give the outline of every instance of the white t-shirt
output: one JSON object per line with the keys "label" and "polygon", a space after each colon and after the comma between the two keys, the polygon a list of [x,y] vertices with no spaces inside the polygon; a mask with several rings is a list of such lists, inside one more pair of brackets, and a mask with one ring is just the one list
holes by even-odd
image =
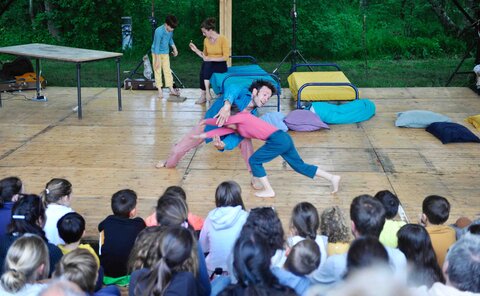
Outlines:
{"label": "white t-shirt", "polygon": [[47,208],[45,213],[46,217],[46,221],[45,225],[43,229],[44,230],[49,243],[56,245],[61,244],[66,244],[60,237],[58,232],[57,223],[64,215],[68,213],[73,212],[72,208],[62,205],[52,203],[47,205]]}

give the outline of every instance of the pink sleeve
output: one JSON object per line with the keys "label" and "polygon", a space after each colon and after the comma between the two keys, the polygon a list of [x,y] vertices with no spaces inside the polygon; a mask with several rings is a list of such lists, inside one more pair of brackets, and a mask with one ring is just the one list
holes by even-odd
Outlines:
{"label": "pink sleeve", "polygon": [[229,134],[235,133],[235,130],[229,128],[221,127],[222,128],[217,128],[209,131],[206,133],[206,137],[208,138],[212,138],[215,136],[221,136]]}
{"label": "pink sleeve", "polygon": [[216,126],[217,125],[216,122],[217,119],[215,118],[209,118],[204,120],[206,125],[212,125]]}

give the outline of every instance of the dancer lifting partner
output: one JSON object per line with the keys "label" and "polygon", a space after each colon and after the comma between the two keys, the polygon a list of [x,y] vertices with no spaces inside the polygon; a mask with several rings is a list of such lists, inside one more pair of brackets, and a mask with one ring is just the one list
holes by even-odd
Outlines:
{"label": "dancer lifting partner", "polygon": [[[245,138],[264,140],[265,144],[256,151],[249,159],[252,174],[254,178],[258,179],[264,188],[254,194],[259,197],[274,197],[275,193],[268,180],[263,164],[269,162],[280,155],[295,171],[308,177],[313,178],[318,176],[330,181],[333,188],[332,194],[338,191],[340,176],[331,174],[318,168],[317,166],[305,163],[299,155],[289,134],[252,115],[247,112],[241,112],[231,116],[225,122],[225,127],[215,129],[193,137],[204,138],[212,138],[215,136],[221,136],[234,133],[238,133]],[[216,124],[215,119],[206,119],[200,124],[212,125]]]}
{"label": "dancer lifting partner", "polygon": [[[195,125],[190,132],[183,137],[178,143],[173,146],[167,159],[159,161],[156,166],[158,168],[166,167],[167,168],[175,168],[182,157],[192,149],[197,147],[204,141],[196,136],[213,129],[223,126],[230,116],[232,103],[240,110],[249,112],[254,115],[258,114],[257,109],[265,105],[273,94],[275,94],[275,88],[270,82],[262,80],[255,80],[248,88],[236,86],[229,87],[223,96],[217,99],[212,105],[206,113],[204,118],[213,120],[215,126],[208,126],[206,129],[204,125],[199,124]],[[213,138],[215,147],[220,151],[231,150],[238,146],[240,147],[242,156],[244,159],[248,169],[251,172],[250,166],[248,160],[253,153],[253,147],[251,139],[245,139],[241,136],[237,134],[231,134],[221,138],[218,136]],[[261,189],[261,185],[256,178],[252,178],[252,186],[256,189]]]}

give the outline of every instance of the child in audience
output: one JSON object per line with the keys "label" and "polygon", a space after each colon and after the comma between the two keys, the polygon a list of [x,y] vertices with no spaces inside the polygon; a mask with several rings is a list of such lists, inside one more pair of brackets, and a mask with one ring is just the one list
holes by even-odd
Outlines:
{"label": "child in audience", "polygon": [[398,240],[398,249],[404,253],[407,259],[409,271],[408,274],[408,284],[414,286],[420,286],[424,285],[429,288],[436,282],[440,282],[445,283],[444,277],[441,269],[439,265],[434,251],[432,245],[429,234],[423,226],[414,224],[406,224],[397,232]]}
{"label": "child in audience", "polygon": [[137,195],[133,190],[127,189],[116,192],[111,199],[111,206],[113,213],[101,222],[98,226],[99,232],[103,233],[104,240],[101,249],[100,261],[105,273],[104,284],[113,284],[126,285],[129,281],[127,269],[127,260],[136,238],[139,232],[143,230],[146,226],[142,218],[136,217],[136,211]]}
{"label": "child in audience", "polygon": [[61,278],[66,279],[78,285],[83,292],[93,296],[99,296],[116,295],[120,296],[120,292],[117,286],[113,285],[103,288],[94,293],[97,280],[99,266],[96,260],[89,250],[78,248],[66,254],[56,266],[53,276],[56,278]]}
{"label": "child in audience", "polygon": [[60,237],[58,233],[57,224],[58,220],[65,214],[74,211],[71,207],[72,185],[67,179],[54,178],[47,183],[45,188],[41,194],[41,196],[46,206],[46,219],[44,229],[47,238],[50,243],[56,245],[65,243]]}
{"label": "child in audience", "polygon": [[376,237],[370,236],[360,236],[352,242],[347,254],[347,268],[346,272],[344,276],[346,278],[350,277],[353,273],[360,272],[364,269],[376,266],[382,266],[386,267],[389,266],[389,256],[385,248]]}
{"label": "child in audience", "polygon": [[46,286],[38,281],[48,278],[49,270],[48,250],[44,240],[36,235],[32,234],[30,235],[25,235],[16,240],[9,248],[5,258],[5,272],[1,275],[0,282],[0,295],[36,295]]}
{"label": "child in audience", "polygon": [[321,218],[320,227],[322,234],[328,238],[327,251],[328,256],[337,255],[347,253],[350,245],[350,229],[347,222],[346,218],[342,210],[338,206],[334,206],[325,209],[321,214]]}
{"label": "child in audience", "polygon": [[382,203],[385,209],[386,214],[385,215],[386,220],[382,231],[379,240],[384,246],[388,246],[393,248],[397,248],[397,231],[407,222],[394,220],[395,216],[397,215],[400,202],[397,196],[388,190],[384,190],[376,193],[374,197]]}
{"label": "child in audience", "polygon": [[49,257],[49,266],[54,266],[61,258],[63,254],[57,246],[49,243],[42,228],[45,220],[45,208],[41,198],[37,195],[31,194],[21,194],[12,209],[11,222],[7,228],[7,232],[4,236],[0,237],[0,268],[4,266],[4,261],[9,247],[18,239],[26,235],[35,234],[42,238],[47,245],[48,250],[47,254]]}
{"label": "child in audience", "polygon": [[192,232],[181,226],[165,226],[159,237],[159,249],[160,257],[158,261],[150,270],[142,269],[135,272],[132,275],[129,287],[129,295],[176,295],[193,296],[198,295],[195,274],[197,271],[194,261],[190,260],[196,242]]}
{"label": "child in audience", "polygon": [[209,254],[206,257],[207,270],[210,274],[214,272],[216,268],[221,268],[226,272],[231,273],[228,262],[232,259],[231,257],[234,243],[238,236],[248,216],[241,195],[241,189],[238,183],[231,181],[225,181],[218,186],[215,193],[215,200],[216,208],[209,212],[202,229],[200,233],[199,241],[204,251]]}
{"label": "child in audience", "polygon": [[[158,201],[156,210],[158,225],[163,227],[172,226],[180,226],[189,229],[193,232],[193,228],[188,223],[187,216],[188,218],[188,207],[185,200],[175,195],[168,194],[164,194]],[[206,266],[204,253],[200,245],[195,239],[195,244],[192,250],[191,259],[194,265],[198,266],[198,273],[195,275],[198,295],[202,295],[205,296],[210,295],[211,289],[210,281]]]}
{"label": "child in audience", "polygon": [[289,287],[295,290],[298,295],[304,295],[312,283],[306,276],[318,268],[320,264],[320,250],[317,243],[308,238],[297,243],[291,248],[283,269],[278,267],[271,267],[272,271],[281,284]]}
{"label": "child in audience", "polygon": [[320,224],[318,212],[314,205],[308,202],[300,202],[293,208],[291,216],[290,227],[293,236],[287,239],[287,244],[290,249],[299,242],[305,239],[310,239],[316,242],[320,251],[320,266],[326,261],[327,255],[326,247],[328,238],[325,236],[317,234]]}
{"label": "child in audience", "polygon": [[80,244],[81,239],[85,233],[85,221],[83,217],[79,214],[75,212],[71,212],[66,214],[58,221],[57,226],[61,239],[65,241],[65,244],[61,244],[57,245],[60,249],[64,255],[78,248],[85,249],[90,252],[95,259],[99,267],[100,265],[100,261],[94,249],[88,244]]}
{"label": "child in audience", "polygon": [[[256,151],[249,159],[250,164],[253,176],[257,178],[263,186],[262,190],[254,194],[259,197],[274,197],[275,193],[268,180],[263,164],[271,161],[277,157],[280,156],[297,172],[311,178],[321,177],[329,181],[333,188],[332,194],[338,191],[340,176],[331,174],[322,170],[314,165],[306,164],[299,155],[291,138],[287,133],[260,119],[248,112],[243,111],[229,117],[222,128],[218,128],[199,135],[198,138],[212,138],[215,136],[221,136],[234,133],[238,133],[245,138],[250,139],[257,139],[265,141],[265,144]],[[209,125],[216,125],[217,118],[205,119],[202,123]]]}
{"label": "child in audience", "polygon": [[161,256],[159,247],[160,243],[159,239],[164,227],[158,226],[150,226],[142,230],[138,235],[136,239],[133,247],[130,253],[128,264],[128,269],[129,273],[133,273],[134,271],[139,270],[144,268],[148,269],[152,268]]}
{"label": "child in audience", "polygon": [[421,224],[425,226],[428,233],[429,233],[433,248],[435,252],[439,266],[443,266],[446,254],[449,248],[456,240],[456,233],[454,229],[444,224],[448,219],[450,211],[450,204],[446,198],[436,195],[430,195],[425,198],[422,204]]}
{"label": "child in audience", "polygon": [[10,222],[11,216],[11,211],[14,203],[22,192],[23,187],[22,182],[18,177],[8,177],[0,180],[0,236],[4,235],[7,230],[7,226]]}
{"label": "child in audience", "polygon": [[[193,227],[195,231],[200,231],[202,228],[204,223],[204,219],[201,217],[193,214],[189,212],[188,215],[188,220],[189,224]],[[173,194],[178,196],[182,198],[186,201],[186,194],[182,187],[178,186],[170,186],[165,190],[164,194]],[[149,216],[145,219],[145,222],[148,227],[158,225],[158,223],[156,219],[156,211]]]}
{"label": "child in audience", "polygon": [[234,248],[234,259],[233,263],[234,275],[238,280],[237,284],[233,284],[228,286],[217,295],[223,296],[234,295],[273,295],[277,296],[288,295],[297,295],[293,289],[284,285],[280,284],[277,278],[270,269],[270,258],[275,251],[272,244],[267,241],[268,236],[259,232],[259,228],[244,227],[240,236],[235,243]]}

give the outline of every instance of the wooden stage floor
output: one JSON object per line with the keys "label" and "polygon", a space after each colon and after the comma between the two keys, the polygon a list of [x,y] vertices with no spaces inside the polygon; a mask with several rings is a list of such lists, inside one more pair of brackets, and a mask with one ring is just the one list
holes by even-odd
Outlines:
{"label": "wooden stage floor", "polygon": [[[307,179],[282,166],[282,161],[277,159],[266,166],[272,184],[278,195],[273,199],[256,198],[249,184],[249,177],[239,151],[219,153],[210,145],[203,145],[186,155],[176,169],[157,169],[153,167],[159,159],[165,158],[172,144],[188,131],[203,115],[205,107],[193,104],[199,93],[195,90],[183,90],[188,100],[179,103],[156,99],[154,91],[123,91],[123,111],[117,111],[116,88],[81,88],[84,105],[83,120],[78,120],[74,108],[76,104],[76,88],[49,87],[45,91],[49,102],[26,101],[22,95],[2,94],[3,106],[0,110],[0,178],[17,175],[25,182],[27,192],[39,193],[51,178],[62,177],[73,182],[73,208],[86,217],[88,237],[97,237],[97,223],[111,213],[110,196],[119,189],[130,188],[139,194],[138,209],[139,216],[145,217],[151,213],[160,194],[170,185],[180,185],[186,190],[189,207],[193,213],[205,216],[214,206],[215,187],[224,180],[236,180],[242,187],[244,201],[247,207],[272,206],[277,210],[287,231],[291,208],[300,201],[311,201],[321,212],[326,206],[339,205],[348,213],[349,204],[354,197],[361,194],[374,194],[380,190],[389,189],[399,196],[411,221],[416,222],[421,211],[421,203],[424,197],[431,194],[437,194],[447,197],[453,206],[449,222],[453,223],[458,216],[465,215],[475,219],[480,213],[480,144],[444,144],[422,129],[403,129],[394,127],[396,112],[414,109],[425,109],[444,114],[471,129],[476,135],[480,133],[463,120],[468,116],[480,113],[480,97],[467,88],[389,88],[361,89],[361,97],[373,99],[377,107],[377,114],[370,120],[359,124],[335,125],[329,130],[305,133],[291,133],[300,153],[306,162],[317,164],[323,169],[343,176],[339,193],[332,197],[327,181]],[[289,94],[286,90],[282,98],[282,110],[285,114],[294,107]],[[33,90],[20,93],[29,98],[34,95]],[[273,106],[262,111],[276,111]],[[257,148],[261,143],[257,141],[253,143]]]}

